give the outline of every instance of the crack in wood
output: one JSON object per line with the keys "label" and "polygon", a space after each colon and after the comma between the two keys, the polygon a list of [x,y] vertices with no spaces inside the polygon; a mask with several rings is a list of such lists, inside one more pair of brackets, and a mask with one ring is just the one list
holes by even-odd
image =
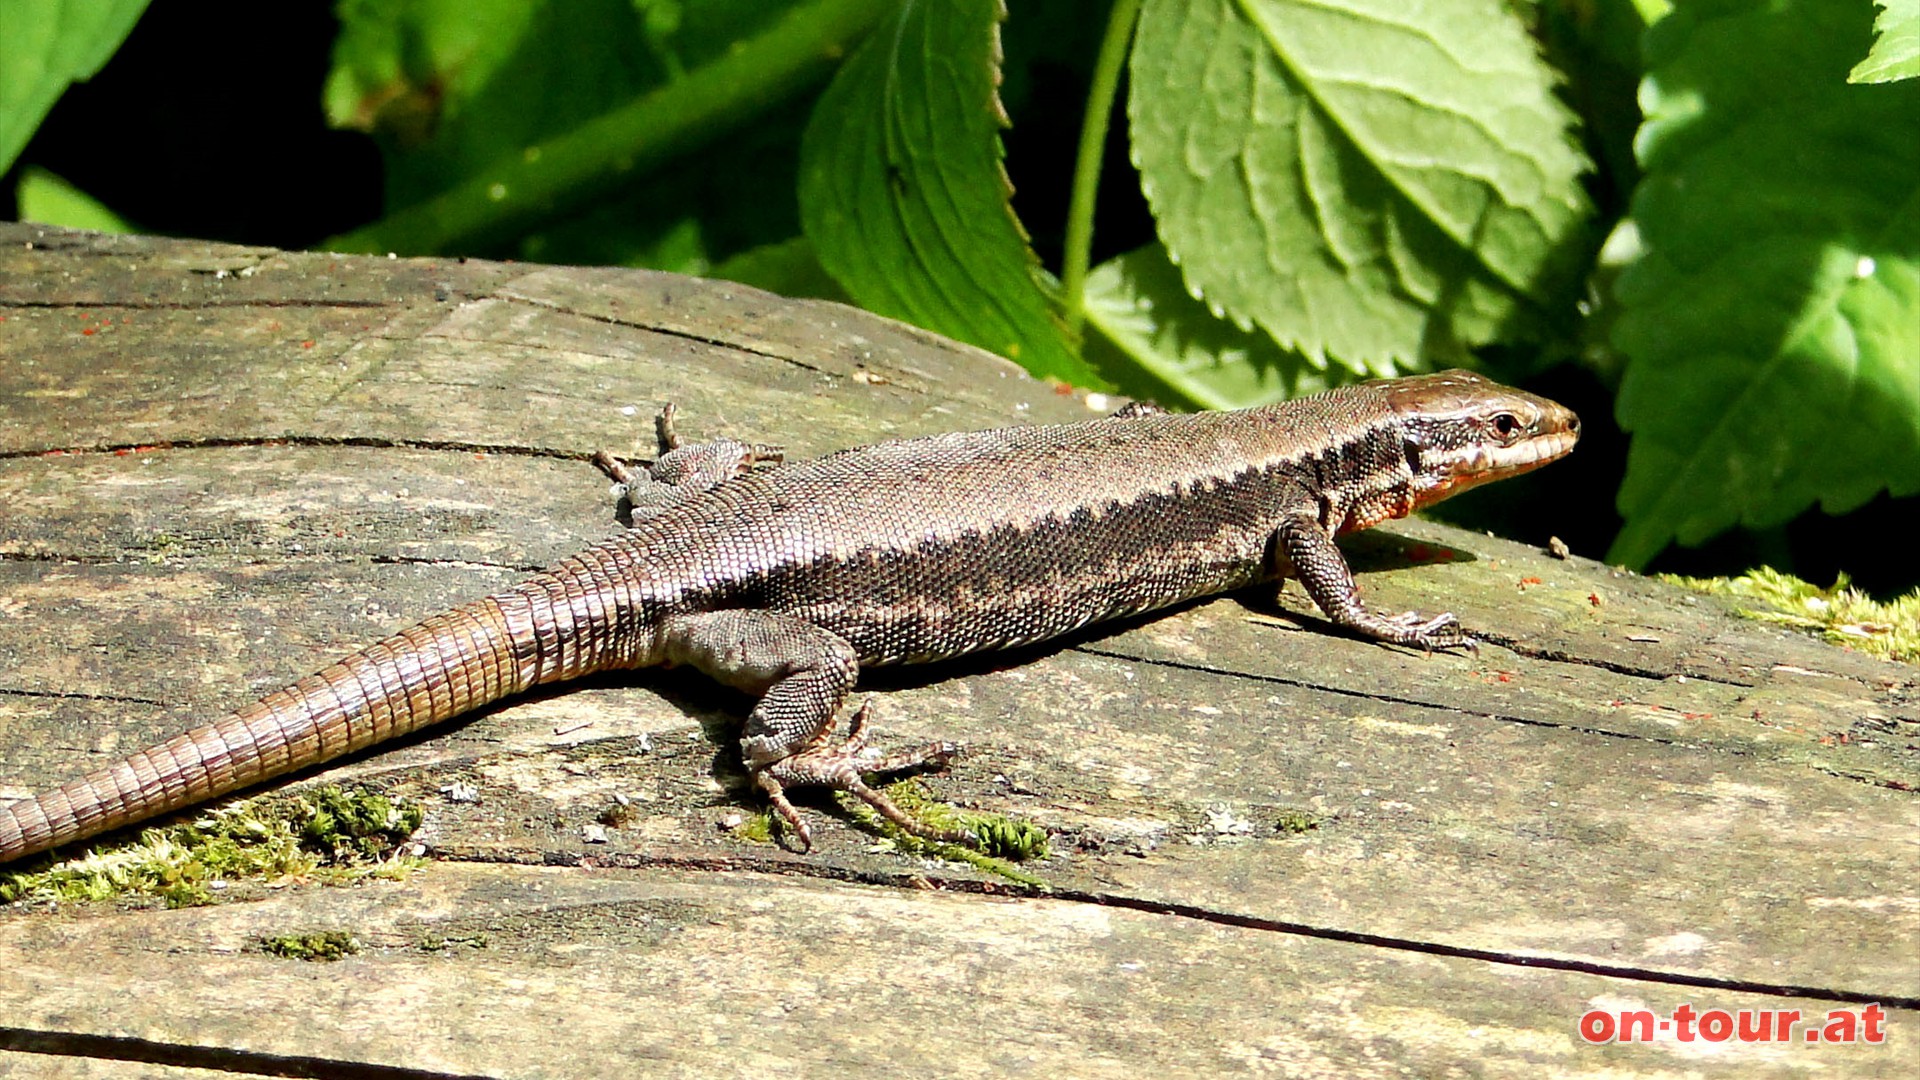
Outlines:
{"label": "crack in wood", "polygon": [[1234,927],[1405,952],[1670,985],[1856,1004],[1876,1003],[1889,1008],[1920,1009],[1920,997],[1799,984],[1775,983],[1481,948],[1260,917],[1118,893],[1066,888],[1037,888],[1007,881],[946,877],[920,869],[898,872],[858,870],[797,857],[648,855],[633,853],[580,854],[542,849],[490,849],[430,848],[426,856],[442,862],[589,869],[661,869],[724,873],[753,872],[888,887],[918,892],[929,889],[998,898],[1041,899],[1082,903]]}
{"label": "crack in wood", "polygon": [[1743,689],[1752,689],[1761,685],[1756,682],[1737,680],[1705,673],[1678,671],[1667,671],[1570,653],[1563,650],[1530,645],[1519,640],[1485,632],[1476,632],[1476,636],[1485,642],[1497,645],[1530,659],[1595,668],[1617,674],[1654,681],[1664,681],[1675,678],[1682,678]]}
{"label": "crack in wood", "polygon": [[0,1051],[150,1064],[271,1077],[326,1077],[344,1080],[491,1080],[486,1076],[343,1060],[338,1058],[280,1054],[144,1038],[44,1030],[0,1025]]}
{"label": "crack in wood", "polygon": [[440,558],[394,554],[374,554],[368,560],[375,565],[404,565],[448,569],[477,570],[500,570],[531,575],[539,572],[546,567],[540,564],[521,564],[501,563],[462,559]]}
{"label": "crack in wood", "polygon": [[70,700],[119,704],[136,704],[162,708],[172,707],[173,703],[164,701],[133,696],[88,693],[73,691],[57,691],[19,688],[0,686],[0,696],[39,699]]}
{"label": "crack in wood", "polygon": [[[0,310],[120,310],[143,311],[197,311],[216,308],[231,309],[259,308],[264,309],[330,310],[343,309],[403,309],[410,306],[406,301],[339,299],[334,300],[308,299],[229,299],[207,298],[191,301],[88,301],[66,300],[23,300],[0,297]],[[212,271],[189,271],[210,276]]]}
{"label": "crack in wood", "polygon": [[1685,749],[1707,749],[1735,756],[1750,756],[1748,752],[1726,747],[1706,747],[1687,740],[1670,739],[1630,732],[1623,732],[1469,708],[1464,706],[1343,687],[1264,673],[1248,672],[1131,654],[1089,646],[1076,646],[1074,651],[1134,663],[1235,678],[1316,691],[1363,700],[1429,709],[1501,722],[1610,738],[1633,740]]}
{"label": "crack in wood", "polygon": [[494,298],[507,302],[519,303],[604,324],[639,330],[772,360],[815,374],[831,374],[823,369],[788,355],[762,350],[740,342],[706,336],[674,328],[647,324],[608,315],[574,309],[557,303],[502,290],[495,293]]}
{"label": "crack in wood", "polygon": [[408,439],[366,436],[279,435],[275,436],[203,437],[164,440],[147,443],[98,444],[91,446],[48,446],[0,451],[0,460],[56,456],[119,455],[167,450],[185,450],[293,446],[297,447],[398,449],[421,450],[587,462],[592,460],[592,452],[543,447],[442,440]]}

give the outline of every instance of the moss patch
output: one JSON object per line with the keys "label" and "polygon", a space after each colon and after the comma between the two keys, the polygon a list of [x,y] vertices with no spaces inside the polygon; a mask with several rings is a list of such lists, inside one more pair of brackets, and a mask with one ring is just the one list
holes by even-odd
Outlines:
{"label": "moss patch", "polygon": [[1048,887],[1044,881],[1015,867],[1014,862],[1047,857],[1048,851],[1045,829],[1000,815],[960,811],[928,796],[918,780],[906,779],[885,787],[884,793],[906,814],[936,829],[969,833],[978,838],[981,850],[912,835],[886,820],[859,798],[839,792],[841,804],[862,826],[881,835],[892,847],[905,853],[927,855],[967,864],[1010,881],[1042,890]]}
{"label": "moss patch", "polygon": [[143,831],[135,842],[92,850],[35,872],[0,874],[0,901],[102,901],[126,898],[156,898],[172,909],[216,903],[232,882],[308,878],[333,883],[401,876],[418,861],[393,857],[394,848],[419,827],[423,811],[380,794],[329,787],[298,795],[254,800],[218,810],[187,824]]}
{"label": "moss patch", "polygon": [[334,962],[359,952],[361,946],[348,931],[333,930],[299,935],[285,935],[263,938],[256,943],[261,952],[285,958],[314,962]]}
{"label": "moss patch", "polygon": [[1324,819],[1321,815],[1298,809],[1284,809],[1277,812],[1273,824],[1275,833],[1282,835],[1300,835],[1318,828]]}
{"label": "moss patch", "polygon": [[1661,574],[1658,579],[1710,594],[1757,601],[1767,608],[1736,608],[1743,617],[1797,628],[1865,653],[1907,663],[1920,662],[1920,589],[1891,603],[1882,603],[1853,588],[1843,573],[1830,588],[1823,589],[1798,578],[1765,567],[1735,578],[1694,578]]}
{"label": "moss patch", "polygon": [[745,818],[739,824],[729,828],[728,835],[742,841],[760,844],[769,844],[774,842],[775,832],[774,817],[771,811],[760,811]]}

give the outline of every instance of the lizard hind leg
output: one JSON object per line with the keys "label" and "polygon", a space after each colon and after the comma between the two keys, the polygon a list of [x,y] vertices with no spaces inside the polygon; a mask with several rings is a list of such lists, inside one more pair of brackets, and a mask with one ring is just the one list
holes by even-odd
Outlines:
{"label": "lizard hind leg", "polygon": [[676,431],[677,408],[669,402],[655,419],[660,454],[652,464],[638,470],[603,448],[592,457],[595,464],[613,481],[617,518],[623,526],[650,517],[743,474],[760,464],[779,464],[784,458],[784,448],[773,444],[745,443],[725,437],[702,443],[684,443]]}
{"label": "lizard hind leg", "polygon": [[865,781],[865,775],[945,765],[958,751],[952,743],[938,743],[887,757],[865,745],[870,704],[862,704],[851,719],[847,739],[834,744],[835,718],[858,676],[858,657],[852,646],[841,637],[794,616],[751,609],[732,609],[675,618],[665,628],[668,660],[693,666],[722,683],[761,696],[744,729],[741,746],[749,771],[777,814],[798,839],[802,850],[811,850],[811,829],[784,793],[789,785],[821,786],[854,794],[902,829],[925,838],[958,843],[974,843],[972,836],[937,829],[913,819]]}

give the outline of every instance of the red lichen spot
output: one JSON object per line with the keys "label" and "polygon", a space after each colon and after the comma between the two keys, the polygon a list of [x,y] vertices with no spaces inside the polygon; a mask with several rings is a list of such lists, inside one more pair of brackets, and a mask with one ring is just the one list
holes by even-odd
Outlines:
{"label": "red lichen spot", "polygon": [[1519,583],[1522,588],[1537,586],[1543,584],[1543,580],[1536,576],[1528,576],[1520,579]]}
{"label": "red lichen spot", "polygon": [[309,339],[301,342],[301,348],[306,349],[310,349],[314,347],[316,343],[313,339]]}
{"label": "red lichen spot", "polygon": [[97,328],[91,327],[82,329],[81,333],[85,336],[91,336],[97,333]]}

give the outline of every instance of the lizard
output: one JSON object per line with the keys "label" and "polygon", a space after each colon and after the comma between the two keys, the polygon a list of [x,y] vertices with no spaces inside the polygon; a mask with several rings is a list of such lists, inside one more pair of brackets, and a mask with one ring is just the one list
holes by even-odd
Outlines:
{"label": "lizard", "polygon": [[814,785],[851,793],[912,834],[967,844],[974,839],[913,820],[865,777],[947,765],[959,749],[946,741],[886,755],[866,744],[870,698],[853,711],[839,740],[842,708],[863,668],[940,660],[1050,640],[1093,624],[1278,579],[1296,578],[1332,625],[1362,637],[1430,652],[1474,647],[1455,615],[1379,614],[1366,606],[1334,537],[1424,509],[1456,492],[1534,469],[1568,454],[1580,435],[1577,415],[1556,403],[1462,370],[1363,383],[1248,410],[1178,414],[1142,405],[1078,423],[1022,426],[886,441],[787,464],[779,447],[726,439],[683,444],[670,405],[658,418],[659,456],[643,470],[599,456],[620,484],[623,531],[509,588],[427,618],[229,714],[51,789],[0,805],[0,865],[350,754],[542,685],[611,670],[685,664],[755,698],[739,742],[745,769],[802,852],[812,850],[812,832],[786,790]]}

